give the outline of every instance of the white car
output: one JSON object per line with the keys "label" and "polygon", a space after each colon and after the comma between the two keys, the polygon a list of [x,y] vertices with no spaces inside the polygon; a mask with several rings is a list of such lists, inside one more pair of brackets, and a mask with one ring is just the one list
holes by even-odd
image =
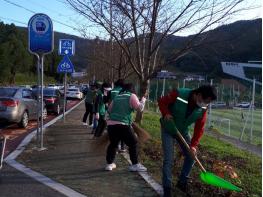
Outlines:
{"label": "white car", "polygon": [[245,108],[249,108],[250,106],[250,102],[240,102],[242,103],[238,103],[236,106],[236,107]]}
{"label": "white car", "polygon": [[224,102],[219,101],[211,103],[211,107],[214,108],[222,108],[226,107],[226,103]]}
{"label": "white car", "polygon": [[79,88],[69,88],[68,90],[67,88],[66,97],[69,98],[73,98],[82,99],[83,98],[83,94],[80,90]]}

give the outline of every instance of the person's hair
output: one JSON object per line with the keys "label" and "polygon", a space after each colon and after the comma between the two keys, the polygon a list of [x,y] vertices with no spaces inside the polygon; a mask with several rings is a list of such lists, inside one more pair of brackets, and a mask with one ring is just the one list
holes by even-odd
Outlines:
{"label": "person's hair", "polygon": [[108,88],[112,86],[108,83],[106,82],[105,82],[104,82],[101,87],[102,91],[104,88]]}
{"label": "person's hair", "polygon": [[135,93],[135,88],[133,84],[131,83],[126,83],[125,85],[124,83],[122,90],[121,89],[120,93],[125,92]]}
{"label": "person's hair", "polygon": [[119,79],[114,83],[114,87],[118,87],[116,86],[123,88],[124,84],[124,79]]}
{"label": "person's hair", "polygon": [[217,99],[216,90],[214,86],[208,85],[205,85],[201,86],[193,91],[195,92],[193,93],[199,93],[201,94],[203,99],[211,98],[212,101]]}

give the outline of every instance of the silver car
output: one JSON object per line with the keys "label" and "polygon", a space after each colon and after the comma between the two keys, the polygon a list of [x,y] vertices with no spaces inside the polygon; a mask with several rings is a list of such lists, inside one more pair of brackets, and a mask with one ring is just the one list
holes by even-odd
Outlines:
{"label": "silver car", "polygon": [[[37,98],[30,89],[26,88],[18,87],[0,87],[0,120],[5,120],[5,121],[18,123],[19,127],[26,128],[28,124],[29,120],[36,119],[37,119]],[[47,116],[47,112],[45,107],[44,106],[43,117],[44,120]]]}

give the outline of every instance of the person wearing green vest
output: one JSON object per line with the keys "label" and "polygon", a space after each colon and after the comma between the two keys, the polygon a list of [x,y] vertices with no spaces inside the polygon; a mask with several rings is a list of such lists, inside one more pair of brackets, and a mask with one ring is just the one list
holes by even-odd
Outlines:
{"label": "person wearing green vest", "polygon": [[143,111],[146,99],[146,96],[142,97],[140,102],[138,98],[134,93],[134,89],[132,84],[125,84],[123,89],[120,94],[115,97],[109,107],[109,120],[107,121],[108,127],[108,132],[110,143],[107,149],[106,156],[107,166],[106,164],[105,170],[110,171],[116,168],[116,164],[114,162],[118,145],[121,139],[129,147],[129,151],[130,159],[132,163],[129,167],[129,171],[148,171],[145,167],[138,162],[137,138],[135,136],[131,128],[132,120],[132,113],[134,110]]}
{"label": "person wearing green vest", "polygon": [[113,101],[114,98],[119,94],[122,89],[124,85],[124,80],[122,79],[118,79],[114,84],[114,88],[110,91],[109,96],[110,103],[112,101]]}
{"label": "person wearing green vest", "polygon": [[110,84],[106,83],[103,83],[101,87],[102,88],[98,90],[96,99],[95,104],[95,117],[98,121],[98,123],[97,127],[95,131],[94,137],[100,137],[105,129],[107,125],[106,122],[105,117],[107,109],[108,95],[108,93],[111,89]]}
{"label": "person wearing green vest", "polygon": [[[162,115],[161,119],[161,132],[163,152],[164,157],[163,160],[163,173],[162,180],[164,195],[164,197],[172,197],[172,171],[174,160],[174,147],[175,141],[177,141],[185,157],[183,166],[176,187],[187,194],[189,182],[189,175],[192,168],[194,164],[194,161],[184,146],[176,138],[175,132],[177,132],[175,128],[171,128],[171,120],[173,123],[185,139],[189,145],[193,153],[196,154],[196,150],[204,131],[206,119],[207,109],[208,104],[216,99],[216,92],[214,87],[209,85],[203,85],[196,89],[192,90],[193,89],[182,88],[175,90],[171,91],[168,95],[161,97],[158,101],[159,108]],[[195,122],[193,137],[190,136],[189,131],[189,126]]]}
{"label": "person wearing green vest", "polygon": [[92,125],[93,119],[93,107],[95,96],[96,94],[94,85],[90,85],[90,88],[85,91],[85,106],[86,110],[84,114],[83,119],[82,118],[83,125],[87,125],[86,120],[87,122],[87,118],[89,115],[89,126],[92,127],[93,127],[93,123]]}
{"label": "person wearing green vest", "polygon": [[[122,79],[118,79],[114,84],[114,88],[110,91],[109,96],[109,103],[111,103],[116,96],[119,95],[120,92],[123,88],[124,84],[124,80]],[[126,152],[124,144],[125,143],[121,140],[119,145],[118,148],[118,152],[122,153]]]}

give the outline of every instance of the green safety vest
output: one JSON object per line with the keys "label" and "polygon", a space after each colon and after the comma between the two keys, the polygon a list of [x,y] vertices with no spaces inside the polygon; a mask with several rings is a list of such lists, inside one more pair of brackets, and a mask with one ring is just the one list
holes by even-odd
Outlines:
{"label": "green safety vest", "polygon": [[105,115],[106,111],[106,107],[103,101],[103,94],[101,90],[98,90],[97,95],[99,97],[98,110],[99,115],[103,115],[101,116]]}
{"label": "green safety vest", "polygon": [[133,110],[130,105],[130,101],[131,93],[127,92],[125,92],[116,96],[113,101],[110,116],[110,120],[112,120],[119,121],[127,125],[130,125],[132,122],[132,118],[131,113],[132,115]]}
{"label": "green safety vest", "polygon": [[121,87],[115,87],[115,88],[111,90],[111,95],[110,93],[111,97],[110,95],[111,98],[109,98],[113,101],[114,98],[119,94],[122,89]]}
{"label": "green safety vest", "polygon": [[97,93],[93,90],[91,90],[89,89],[86,94],[85,101],[85,102],[90,103],[92,104],[94,100],[94,98],[96,94]]}
{"label": "green safety vest", "polygon": [[173,117],[173,119],[177,128],[182,134],[187,135],[188,133],[189,127],[192,123],[196,122],[196,120],[202,117],[204,112],[206,109],[205,107],[203,108],[198,107],[193,110],[191,114],[187,117],[186,116],[188,103],[188,99],[190,94],[192,90],[191,89],[183,88],[182,88],[177,90],[178,92],[178,96],[175,103],[171,104],[169,108],[171,113]]}

